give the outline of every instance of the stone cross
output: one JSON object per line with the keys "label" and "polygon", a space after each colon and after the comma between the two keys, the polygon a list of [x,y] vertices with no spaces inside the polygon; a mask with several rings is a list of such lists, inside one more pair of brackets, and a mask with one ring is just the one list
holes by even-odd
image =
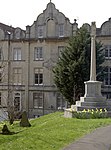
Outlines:
{"label": "stone cross", "polygon": [[94,22],[92,22],[91,27],[91,60],[90,73],[90,81],[96,81],[96,51],[95,44],[96,30],[96,23]]}

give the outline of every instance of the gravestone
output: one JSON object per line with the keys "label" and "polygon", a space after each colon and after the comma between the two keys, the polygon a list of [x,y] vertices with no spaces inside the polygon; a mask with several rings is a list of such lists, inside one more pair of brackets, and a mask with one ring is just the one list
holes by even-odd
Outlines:
{"label": "gravestone", "polygon": [[6,135],[10,135],[11,132],[9,130],[6,124],[5,124],[2,129],[2,134]]}
{"label": "gravestone", "polygon": [[26,111],[25,110],[22,114],[22,117],[20,122],[20,126],[23,127],[30,127],[31,125],[28,119]]}

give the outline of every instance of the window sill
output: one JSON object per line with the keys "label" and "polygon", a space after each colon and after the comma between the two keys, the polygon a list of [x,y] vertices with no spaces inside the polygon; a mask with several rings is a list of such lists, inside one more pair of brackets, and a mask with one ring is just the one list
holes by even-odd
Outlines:
{"label": "window sill", "polygon": [[111,60],[111,57],[105,57],[106,60]]}
{"label": "window sill", "polygon": [[20,60],[10,60],[13,61],[26,61],[22,59]]}
{"label": "window sill", "polygon": [[36,86],[43,86],[43,84],[33,84]]}
{"label": "window sill", "polygon": [[12,85],[17,85],[15,86],[19,85],[18,86],[23,84],[19,83],[15,83]]}
{"label": "window sill", "polygon": [[43,107],[34,107],[34,109],[43,109]]}
{"label": "window sill", "polygon": [[44,61],[44,59],[34,59],[34,61]]}

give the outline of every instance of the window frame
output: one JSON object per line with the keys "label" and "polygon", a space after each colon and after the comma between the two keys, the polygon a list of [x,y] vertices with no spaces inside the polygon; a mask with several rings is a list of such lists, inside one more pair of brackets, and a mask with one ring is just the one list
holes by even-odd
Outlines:
{"label": "window frame", "polygon": [[13,84],[16,85],[21,85],[22,83],[22,68],[13,68]]}
{"label": "window frame", "polygon": [[107,86],[111,86],[111,67],[106,67],[106,75],[104,79],[104,85]]}
{"label": "window frame", "polygon": [[43,85],[43,69],[41,68],[35,68],[34,71],[34,85]]}
{"label": "window frame", "polygon": [[64,24],[59,24],[59,37],[64,37]]}
{"label": "window frame", "polygon": [[21,61],[22,59],[22,52],[21,48],[13,48],[13,60],[16,61]]}
{"label": "window frame", "polygon": [[[14,110],[18,112],[19,111],[21,111],[21,93],[19,92],[15,92],[13,98],[13,102]],[[19,104],[18,102],[19,106],[19,109],[15,109],[15,105],[16,107],[15,102],[15,98],[19,98]],[[17,94],[18,94],[18,95],[17,96]],[[16,101],[16,103],[17,103],[17,102]]]}
{"label": "window frame", "polygon": [[37,91],[39,92],[33,92],[33,108],[38,109],[36,108],[43,109],[43,100],[44,96],[42,95],[45,94],[41,91]]}
{"label": "window frame", "polygon": [[43,25],[38,25],[38,38],[43,38]]}
{"label": "window frame", "polygon": [[111,59],[111,45],[105,45],[105,58],[107,59]]}
{"label": "window frame", "polygon": [[41,47],[35,47],[34,50],[34,60],[43,60],[43,48]]}

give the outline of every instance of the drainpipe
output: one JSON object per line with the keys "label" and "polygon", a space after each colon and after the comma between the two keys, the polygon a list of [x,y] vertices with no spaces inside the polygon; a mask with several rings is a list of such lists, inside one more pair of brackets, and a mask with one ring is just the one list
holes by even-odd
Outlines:
{"label": "drainpipe", "polygon": [[29,81],[30,77],[29,79],[30,73],[30,26],[27,26],[29,35],[28,40],[28,52],[27,65],[27,78],[26,91],[26,109],[27,115],[29,118]]}
{"label": "drainpipe", "polygon": [[9,109],[10,103],[10,33],[8,31],[8,86],[7,84],[8,88],[8,93],[7,106],[9,110],[10,108]]}

